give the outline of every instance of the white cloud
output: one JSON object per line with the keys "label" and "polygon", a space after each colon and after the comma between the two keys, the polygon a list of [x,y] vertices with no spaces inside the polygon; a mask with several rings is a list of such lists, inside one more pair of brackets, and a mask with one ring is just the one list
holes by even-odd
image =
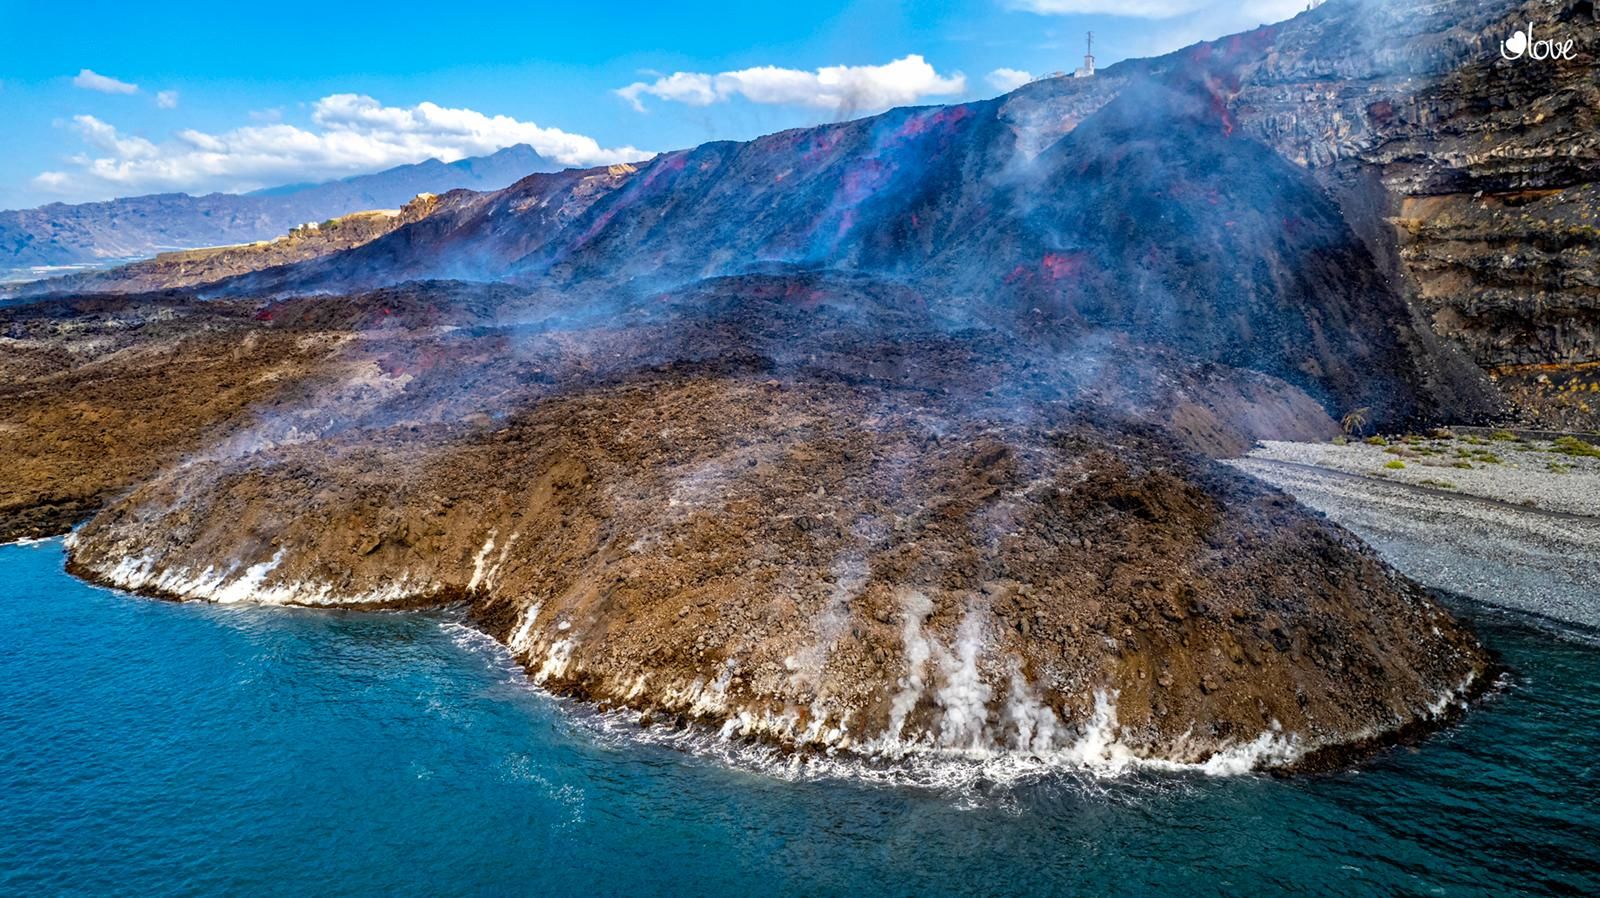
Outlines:
{"label": "white cloud", "polygon": [[1209,3],[1199,12],[1173,20],[1162,28],[1148,30],[1143,39],[1123,49],[1131,55],[1157,55],[1201,41],[1214,39],[1294,17],[1306,8],[1306,0],[1235,0],[1235,2]]}
{"label": "white cloud", "polygon": [[706,106],[740,97],[752,103],[803,106],[852,113],[914,103],[928,97],[957,96],[966,91],[966,80],[962,74],[941,75],[920,55],[912,54],[880,66],[829,66],[810,71],[764,66],[715,74],[678,72],[649,82],[637,82],[614,91],[642,112],[645,108],[640,98],[647,95],[663,100],[697,106]]}
{"label": "white cloud", "polygon": [[410,107],[385,106],[369,96],[338,93],[315,102],[310,129],[277,122],[246,125],[220,134],[186,129],[161,142],[122,134],[112,125],[86,114],[74,117],[71,127],[94,152],[70,158],[72,170],[44,172],[33,179],[34,186],[57,193],[85,196],[123,195],[140,190],[239,191],[288,182],[342,177],[435,158],[450,161],[523,143],[563,165],[585,166],[645,158],[650,154],[631,147],[605,148],[592,138],[500,115],[491,116],[469,109],[446,108],[427,101]]}
{"label": "white cloud", "polygon": [[179,93],[175,90],[165,90],[156,93],[156,103],[159,108],[166,109],[172,109],[177,107],[179,103]]}
{"label": "white cloud", "polygon": [[73,79],[72,83],[79,88],[106,93],[119,94],[132,94],[138,92],[139,86],[97,73],[84,67]]}
{"label": "white cloud", "polygon": [[1047,15],[1094,14],[1159,19],[1170,18],[1196,12],[1212,6],[1222,6],[1214,0],[1011,0],[1008,5],[1012,8]]}
{"label": "white cloud", "polygon": [[1034,76],[1025,71],[1007,68],[999,68],[989,73],[986,79],[991,86],[1003,93],[1015,90],[1035,80]]}
{"label": "white cloud", "polygon": [[1260,25],[1287,20],[1305,10],[1308,0],[1001,0],[1011,9],[1046,15],[1101,14],[1165,21],[1160,27],[1145,29],[1120,46],[1103,48],[1111,57],[1159,55],[1190,44],[1248,30]]}

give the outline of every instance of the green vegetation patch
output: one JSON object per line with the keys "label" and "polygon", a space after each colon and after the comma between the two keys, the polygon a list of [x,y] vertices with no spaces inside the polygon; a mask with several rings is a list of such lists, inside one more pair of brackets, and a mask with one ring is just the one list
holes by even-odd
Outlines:
{"label": "green vegetation patch", "polygon": [[1561,454],[1573,457],[1583,457],[1600,458],[1600,448],[1590,443],[1572,436],[1562,436],[1553,441],[1550,452]]}

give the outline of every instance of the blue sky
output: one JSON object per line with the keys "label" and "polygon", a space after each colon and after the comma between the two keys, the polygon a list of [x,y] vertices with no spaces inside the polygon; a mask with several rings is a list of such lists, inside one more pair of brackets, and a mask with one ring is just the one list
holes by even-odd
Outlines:
{"label": "blue sky", "polygon": [[0,146],[0,209],[164,191],[238,190],[360,173],[433,156],[456,158],[523,141],[568,164],[593,164],[725,138],[737,139],[909,103],[940,103],[996,95],[1010,82],[1079,65],[1084,31],[1094,30],[1100,64],[1156,53],[1292,15],[1304,0],[938,0],[934,2],[812,0],[802,3],[629,2],[450,6],[435,2],[269,4],[77,2],[0,1]]}

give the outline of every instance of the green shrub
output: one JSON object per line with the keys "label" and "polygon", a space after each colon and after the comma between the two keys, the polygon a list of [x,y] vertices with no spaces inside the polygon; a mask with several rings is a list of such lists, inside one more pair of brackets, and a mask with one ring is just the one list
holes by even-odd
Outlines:
{"label": "green shrub", "polygon": [[1572,436],[1562,436],[1553,441],[1551,452],[1574,457],[1585,457],[1600,458],[1600,448],[1590,443]]}
{"label": "green shrub", "polygon": [[1386,463],[1384,467],[1388,469],[1404,469],[1406,466],[1405,462],[1398,459],[1394,459]]}

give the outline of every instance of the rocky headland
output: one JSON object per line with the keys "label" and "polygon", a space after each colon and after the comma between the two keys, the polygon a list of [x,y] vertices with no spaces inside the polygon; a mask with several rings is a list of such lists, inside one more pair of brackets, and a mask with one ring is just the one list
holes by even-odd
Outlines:
{"label": "rocky headland", "polygon": [[[1547,413],[1494,378],[1499,363],[1580,364],[1558,336],[1465,338],[1432,310],[1440,293],[1416,236],[1470,214],[1458,204],[1433,215],[1415,197],[1462,183],[1416,151],[1377,161],[1375,148],[1443,132],[1397,134],[1410,113],[1371,112],[1372,94],[1425,97],[1467,77],[1488,37],[1528,9],[1464,0],[1392,11],[1387,44],[1331,39],[1377,5],[1333,0],[1289,23],[1083,78],[1041,82],[994,101],[916,110],[667,154],[640,165],[533,175],[498,193],[451,192],[414,220],[339,252],[261,265],[168,293],[43,298],[1,307],[0,452],[21,476],[0,484],[0,538],[58,532],[87,517],[70,541],[70,569],[96,581],[170,598],[380,607],[461,604],[547,688],[597,704],[797,749],[890,757],[1013,752],[1091,765],[1318,766],[1434,725],[1487,681],[1490,660],[1471,634],[1349,532],[1218,460],[1265,440],[1327,440],[1351,412],[1372,430]],[[1584,173],[1582,142],[1554,124],[1523,155],[1548,183]],[[1362,95],[1360,127],[1340,123]],[[1454,126],[1486,112],[1463,104]]]}

